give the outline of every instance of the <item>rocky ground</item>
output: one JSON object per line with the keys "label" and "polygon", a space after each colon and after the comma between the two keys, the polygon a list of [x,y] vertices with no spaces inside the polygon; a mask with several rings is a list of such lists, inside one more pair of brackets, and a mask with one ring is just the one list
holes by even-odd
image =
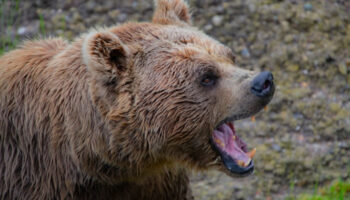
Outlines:
{"label": "rocky ground", "polygon": [[[298,193],[311,191],[320,185],[328,184],[336,179],[350,180],[350,1],[344,0],[190,0],[194,24],[212,36],[233,49],[241,66],[257,70],[269,70],[273,72],[277,86],[276,94],[268,109],[258,114],[254,120],[249,119],[238,121],[236,127],[238,134],[252,147],[258,148],[255,158],[256,171],[254,175],[248,178],[234,180],[219,172],[193,173],[192,180],[192,189],[197,199],[282,199],[295,197]],[[17,0],[0,0],[0,52],[10,49],[23,39],[47,36],[60,36],[70,39],[95,26],[107,26],[128,21],[141,21],[150,20],[153,8],[152,0],[110,0],[106,1],[60,0],[56,1],[42,0],[23,1]]]}

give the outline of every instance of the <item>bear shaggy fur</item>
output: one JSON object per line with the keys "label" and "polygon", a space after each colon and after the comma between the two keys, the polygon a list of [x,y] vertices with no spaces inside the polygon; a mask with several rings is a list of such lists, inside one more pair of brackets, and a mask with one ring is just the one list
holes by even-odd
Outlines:
{"label": "bear shaggy fur", "polygon": [[192,199],[186,169],[204,170],[213,168],[223,170],[218,152],[213,149],[210,140],[213,131],[224,118],[236,119],[249,116],[257,112],[266,104],[250,93],[250,83],[256,73],[238,68],[235,64],[233,55],[230,49],[191,26],[191,19],[186,3],[181,0],[158,0],[152,22],[126,24],[89,32],[70,43],[60,38],[25,42],[21,47],[6,54],[0,58],[0,199]]}

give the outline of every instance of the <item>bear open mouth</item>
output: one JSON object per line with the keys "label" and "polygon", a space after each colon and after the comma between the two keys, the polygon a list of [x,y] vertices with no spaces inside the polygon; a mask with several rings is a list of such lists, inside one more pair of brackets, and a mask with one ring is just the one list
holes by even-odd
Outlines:
{"label": "bear open mouth", "polygon": [[227,122],[220,125],[213,131],[211,141],[213,145],[215,150],[217,150],[221,157],[223,163],[228,170],[232,173],[242,175],[248,175],[252,173],[254,169],[254,165],[252,159],[255,154],[256,150],[255,148],[249,152],[248,151],[246,143],[241,140],[238,136],[235,131],[234,124],[233,122]]}

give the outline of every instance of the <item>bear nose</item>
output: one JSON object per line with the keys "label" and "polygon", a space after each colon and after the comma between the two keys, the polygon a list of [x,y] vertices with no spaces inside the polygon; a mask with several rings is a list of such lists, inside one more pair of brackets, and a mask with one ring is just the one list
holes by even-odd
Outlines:
{"label": "bear nose", "polygon": [[253,79],[252,84],[251,90],[256,96],[261,97],[267,97],[271,96],[274,92],[274,86],[273,77],[272,73],[268,72],[269,71],[264,71],[259,74]]}

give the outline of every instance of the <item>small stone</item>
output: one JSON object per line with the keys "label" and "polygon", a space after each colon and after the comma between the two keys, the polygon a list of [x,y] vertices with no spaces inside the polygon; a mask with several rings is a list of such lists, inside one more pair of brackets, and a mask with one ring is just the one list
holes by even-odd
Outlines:
{"label": "small stone", "polygon": [[19,29],[18,27],[17,34],[22,35],[24,35],[26,32],[26,28],[24,27],[20,27]]}
{"label": "small stone", "polygon": [[118,17],[117,16],[121,13],[120,12],[118,9],[114,9],[114,10],[108,12],[108,14],[110,17],[114,19]]}
{"label": "small stone", "polygon": [[246,57],[250,57],[250,50],[249,52],[248,48],[244,47],[246,48],[242,48],[244,49],[241,51],[242,56]]}
{"label": "small stone", "polygon": [[209,31],[213,29],[213,26],[210,24],[208,24],[203,27],[205,31]]}
{"label": "small stone", "polygon": [[216,13],[223,13],[225,10],[223,6],[222,5],[218,5],[220,6],[216,7]]}
{"label": "small stone", "polygon": [[74,21],[76,23],[81,22],[83,20],[79,13],[78,12],[74,12],[72,19],[72,21]]}
{"label": "small stone", "polygon": [[267,162],[264,167],[264,171],[270,172],[274,171],[275,167],[275,163],[272,161],[268,162]]}
{"label": "small stone", "polygon": [[212,19],[212,23],[216,26],[220,26],[221,25],[223,20],[223,16],[215,15]]}
{"label": "small stone", "polygon": [[331,111],[336,112],[337,112],[341,109],[341,105],[337,103],[333,103],[335,102],[331,103],[330,102],[329,108],[330,106]]}
{"label": "small stone", "polygon": [[347,75],[347,66],[345,64],[342,64],[338,65],[338,68],[341,74],[346,75]]}
{"label": "small stone", "polygon": [[278,152],[282,151],[281,150],[281,149],[280,145],[279,145],[275,143],[276,144],[272,144],[272,149]]}
{"label": "small stone", "polygon": [[123,22],[126,21],[128,16],[124,13],[120,13],[117,17],[117,19],[119,22]]}
{"label": "small stone", "polygon": [[305,3],[304,6],[304,10],[307,11],[312,11],[313,9],[313,8],[312,4],[308,3]]}
{"label": "small stone", "polygon": [[96,6],[96,3],[94,1],[90,1],[84,5],[87,5],[85,6],[86,10],[91,12],[92,10],[93,12]]}
{"label": "small stone", "polygon": [[256,10],[256,6],[253,4],[248,4],[249,11],[252,13],[254,13]]}
{"label": "small stone", "polygon": [[299,70],[299,66],[295,64],[292,64],[287,66],[288,71],[295,72]]}
{"label": "small stone", "polygon": [[290,34],[289,34],[284,37],[284,41],[287,43],[289,43],[293,42],[294,38],[294,36]]}
{"label": "small stone", "polygon": [[285,20],[281,22],[281,23],[283,30],[287,30],[286,31],[290,29],[289,22]]}

